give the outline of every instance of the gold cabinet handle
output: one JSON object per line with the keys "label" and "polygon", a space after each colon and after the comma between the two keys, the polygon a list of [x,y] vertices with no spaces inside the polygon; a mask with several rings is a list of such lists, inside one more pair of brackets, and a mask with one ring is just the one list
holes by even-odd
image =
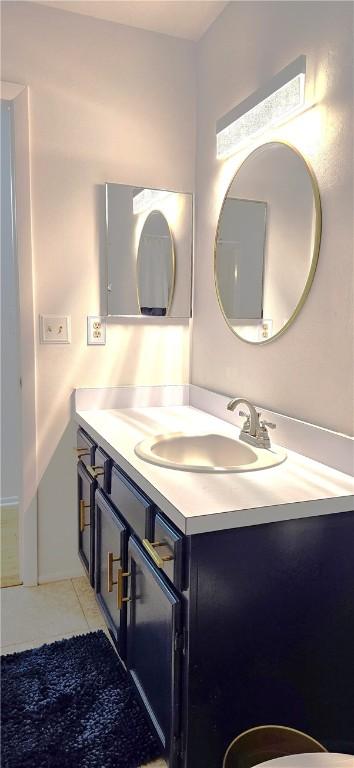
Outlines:
{"label": "gold cabinet handle", "polygon": [[147,539],[143,539],[143,545],[149,554],[156,565],[162,570],[165,562],[173,560],[174,558],[172,554],[163,556],[161,556],[156,552],[156,548],[163,546],[169,546],[164,542],[151,542]]}
{"label": "gold cabinet handle", "polygon": [[85,509],[90,508],[90,503],[86,503],[82,498],[79,503],[79,507],[80,533],[84,532],[85,527],[90,526],[91,523],[85,523]]}
{"label": "gold cabinet handle", "polygon": [[80,448],[74,447],[73,449],[74,453],[76,453],[78,458],[82,458],[84,456],[90,456],[90,454],[87,450],[86,448]]}
{"label": "gold cabinet handle", "polygon": [[117,607],[120,611],[123,607],[123,604],[130,601],[132,599],[129,597],[123,597],[123,578],[131,576],[131,572],[123,572],[123,568],[118,568],[117,575]]}
{"label": "gold cabinet handle", "polygon": [[109,593],[113,591],[113,585],[118,583],[113,581],[113,562],[119,561],[122,559],[119,557],[115,557],[113,556],[113,552],[108,552],[107,555],[107,589]]}
{"label": "gold cabinet handle", "polygon": [[100,476],[104,474],[104,468],[99,465],[87,465],[86,468],[90,475],[95,479]]}

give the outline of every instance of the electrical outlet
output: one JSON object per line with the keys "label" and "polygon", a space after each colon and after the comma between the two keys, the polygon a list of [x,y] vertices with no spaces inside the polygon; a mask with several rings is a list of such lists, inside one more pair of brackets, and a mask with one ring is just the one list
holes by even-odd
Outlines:
{"label": "electrical outlet", "polygon": [[87,316],[87,345],[105,345],[106,341],[106,323],[105,319],[99,316]]}
{"label": "electrical outlet", "polygon": [[40,315],[40,342],[44,344],[69,344],[71,341],[71,316],[44,315]]}
{"label": "electrical outlet", "polygon": [[261,341],[268,338],[272,335],[272,324],[273,326],[272,320],[267,319],[263,319],[261,322],[260,332],[259,334],[259,338]]}

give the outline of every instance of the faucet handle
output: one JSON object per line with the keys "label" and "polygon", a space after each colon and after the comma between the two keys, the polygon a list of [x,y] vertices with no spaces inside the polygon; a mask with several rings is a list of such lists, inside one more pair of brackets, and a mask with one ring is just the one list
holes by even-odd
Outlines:
{"label": "faucet handle", "polygon": [[241,410],[238,413],[241,417],[249,419],[249,414],[248,414],[245,412]]}
{"label": "faucet handle", "polygon": [[274,423],[263,420],[260,423],[261,426],[265,428],[274,429],[276,429],[276,424]]}

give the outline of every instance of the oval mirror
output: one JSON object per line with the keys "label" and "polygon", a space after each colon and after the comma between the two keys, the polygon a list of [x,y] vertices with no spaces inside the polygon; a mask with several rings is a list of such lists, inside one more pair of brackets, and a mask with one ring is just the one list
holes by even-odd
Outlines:
{"label": "oval mirror", "polygon": [[156,210],[149,214],[145,221],[140,235],[137,258],[137,278],[138,298],[141,315],[167,315],[172,302],[175,271],[175,261],[172,235],[167,220],[161,212]]}
{"label": "oval mirror", "polygon": [[219,303],[226,321],[235,334],[247,342],[260,343],[272,340],[286,330],[296,317],[305,301],[311,286],[318,259],[321,231],[321,207],[317,183],[311,169],[298,151],[283,142],[272,142],[257,148],[244,161],[234,177],[224,199],[218,223],[215,247],[215,282]]}

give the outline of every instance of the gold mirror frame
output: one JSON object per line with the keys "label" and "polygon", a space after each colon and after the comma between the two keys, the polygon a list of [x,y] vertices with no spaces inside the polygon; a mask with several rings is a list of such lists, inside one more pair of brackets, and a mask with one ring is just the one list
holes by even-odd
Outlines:
{"label": "gold mirror frame", "polygon": [[[172,251],[172,275],[171,288],[169,294],[168,304],[166,308],[166,314],[164,317],[168,316],[172,305],[175,287],[176,273],[176,261],[174,240],[171,229],[166,217],[162,211],[158,209],[153,209],[148,214],[143,224],[140,235],[138,245],[136,259],[136,285],[138,305],[141,317],[149,317],[149,315],[142,315],[139,291],[138,257],[139,253],[139,248],[141,239],[145,225],[149,218],[154,214],[159,213],[165,220],[169,233]],[[159,317],[157,314],[155,317]]]}
{"label": "gold mirror frame", "polygon": [[[215,288],[220,309],[227,325],[234,335],[242,341],[248,344],[255,345],[262,345],[273,342],[281,336],[287,330],[297,317],[305,303],[312,285],[318,262],[321,241],[322,227],[322,212],[320,196],[317,180],[310,164],[296,147],[285,141],[273,140],[258,146],[244,159],[233,176],[224,196],[219,215],[214,245],[214,278]],[[222,302],[218,286],[216,263],[217,255],[217,245],[221,219],[225,204],[230,190],[237,176],[244,164],[248,161],[262,148],[275,144],[283,145],[287,147],[295,153],[303,162],[308,172],[310,179],[314,198],[316,222],[312,257],[311,264],[307,279],[301,297],[292,314],[283,327],[275,334],[269,338],[258,341],[253,341],[243,338],[231,325],[225,313]]]}

